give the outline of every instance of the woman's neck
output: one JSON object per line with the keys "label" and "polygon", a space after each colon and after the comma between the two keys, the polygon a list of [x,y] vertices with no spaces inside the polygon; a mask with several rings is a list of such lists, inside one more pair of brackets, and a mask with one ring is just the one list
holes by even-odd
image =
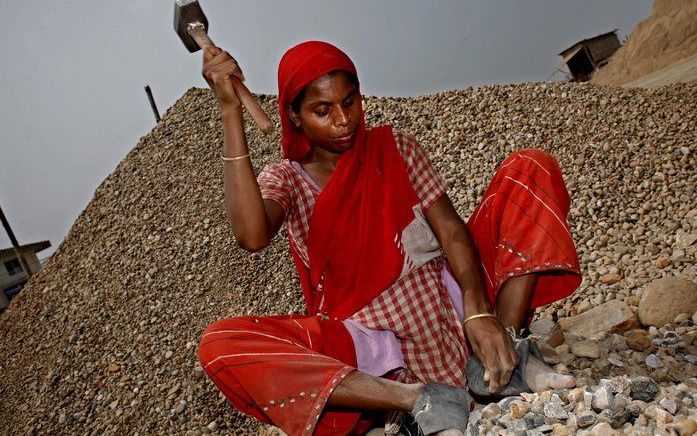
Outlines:
{"label": "woman's neck", "polygon": [[331,152],[320,147],[312,145],[310,151],[306,157],[299,162],[303,168],[307,173],[322,190],[325,187],[334,171],[342,154]]}
{"label": "woman's neck", "polygon": [[332,152],[312,144],[310,151],[307,155],[301,162],[303,164],[308,164],[312,166],[317,166],[326,171],[333,172],[343,154]]}

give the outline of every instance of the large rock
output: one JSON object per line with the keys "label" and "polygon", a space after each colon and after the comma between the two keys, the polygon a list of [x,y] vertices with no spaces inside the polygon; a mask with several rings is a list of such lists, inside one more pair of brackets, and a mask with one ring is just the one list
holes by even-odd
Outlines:
{"label": "large rock", "polygon": [[577,336],[586,338],[594,336],[600,333],[611,333],[622,332],[638,327],[638,321],[632,309],[624,302],[617,300],[613,300],[575,316],[559,320],[559,324],[563,330],[571,333]]}
{"label": "large rock", "polygon": [[564,342],[565,338],[558,324],[547,318],[543,318],[532,322],[529,328],[531,333],[539,337],[541,342],[545,342],[552,347],[556,347]]}
{"label": "large rock", "polygon": [[676,317],[682,313],[692,313],[697,311],[697,284],[687,279],[675,277],[666,277],[654,281],[646,286],[640,301],[638,313],[640,321],[645,325],[651,325],[659,327],[672,322]]}

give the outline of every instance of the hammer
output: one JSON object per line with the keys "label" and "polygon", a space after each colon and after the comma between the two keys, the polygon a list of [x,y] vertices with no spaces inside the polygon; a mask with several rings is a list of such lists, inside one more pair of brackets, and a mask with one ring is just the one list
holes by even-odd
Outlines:
{"label": "hammer", "polygon": [[[175,0],[174,25],[175,30],[188,50],[193,53],[199,50],[215,45],[207,34],[208,22],[197,0]],[[248,111],[258,126],[265,134],[271,132],[274,128],[272,122],[248,89],[239,78],[231,75],[234,89],[241,102]]]}

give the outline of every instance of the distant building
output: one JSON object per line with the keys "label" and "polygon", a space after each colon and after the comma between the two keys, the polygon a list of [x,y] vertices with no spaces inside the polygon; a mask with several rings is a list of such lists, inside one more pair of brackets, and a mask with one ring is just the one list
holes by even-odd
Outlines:
{"label": "distant building", "polygon": [[574,44],[560,53],[563,59],[562,64],[566,64],[571,75],[570,81],[577,81],[581,82],[589,80],[593,73],[608,62],[610,58],[621,45],[617,35],[617,28],[615,30],[590,38],[581,41]]}
{"label": "distant building", "polygon": [[[22,285],[28,281],[28,278],[22,267],[14,249],[12,247],[0,250],[0,292],[4,292],[11,293],[19,289]],[[52,246],[48,240],[34,243],[20,246],[20,249],[32,273],[37,272],[41,269],[41,264],[36,253]]]}

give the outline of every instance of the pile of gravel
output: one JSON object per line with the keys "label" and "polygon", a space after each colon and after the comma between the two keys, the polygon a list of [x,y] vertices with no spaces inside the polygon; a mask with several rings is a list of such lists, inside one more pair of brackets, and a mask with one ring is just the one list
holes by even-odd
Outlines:
{"label": "pile of gravel", "polygon": [[[233,410],[201,370],[196,353],[200,335],[208,324],[220,318],[249,314],[303,313],[303,303],[284,233],[265,251],[252,255],[237,248],[225,217],[220,152],[223,132],[216,103],[209,90],[191,88],[103,182],[50,261],[16,297],[1,318],[0,378],[0,423],[17,433],[121,434],[126,433],[201,433],[260,429],[257,423]],[[694,236],[697,232],[697,85],[676,85],[655,90],[625,89],[584,84],[522,84],[461,90],[414,98],[366,98],[365,107],[369,124],[390,123],[417,136],[448,183],[450,196],[463,218],[472,213],[496,167],[513,150],[534,146],[551,152],[559,159],[573,202],[569,219],[584,269],[584,283],[573,297],[538,311],[538,316],[554,320],[578,314],[609,300],[621,300],[635,307],[645,285],[659,277],[677,275],[696,280]],[[249,139],[255,169],[279,158],[280,133],[264,138],[249,121]],[[662,389],[681,388],[689,374],[657,381]],[[567,371],[583,371],[595,362],[567,361]],[[268,114],[276,114],[276,97],[261,96]],[[581,381],[598,384],[603,373],[581,373]],[[581,394],[557,393],[562,408]],[[697,354],[685,343],[680,353]]]}
{"label": "pile of gravel", "polygon": [[[573,389],[548,391],[507,398],[478,409],[470,417],[469,434],[515,434],[540,435],[548,433],[559,436],[575,433],[582,435],[616,435],[623,434],[641,436],[664,434],[692,435],[697,429],[697,312],[692,317],[684,313],[659,329],[652,325],[649,329],[630,329],[622,334],[608,332],[597,335],[594,339],[580,338],[569,332],[553,334],[554,347],[544,340],[540,345],[545,359],[557,372],[575,374],[579,386]],[[549,319],[542,319],[536,323],[553,324]]]}

